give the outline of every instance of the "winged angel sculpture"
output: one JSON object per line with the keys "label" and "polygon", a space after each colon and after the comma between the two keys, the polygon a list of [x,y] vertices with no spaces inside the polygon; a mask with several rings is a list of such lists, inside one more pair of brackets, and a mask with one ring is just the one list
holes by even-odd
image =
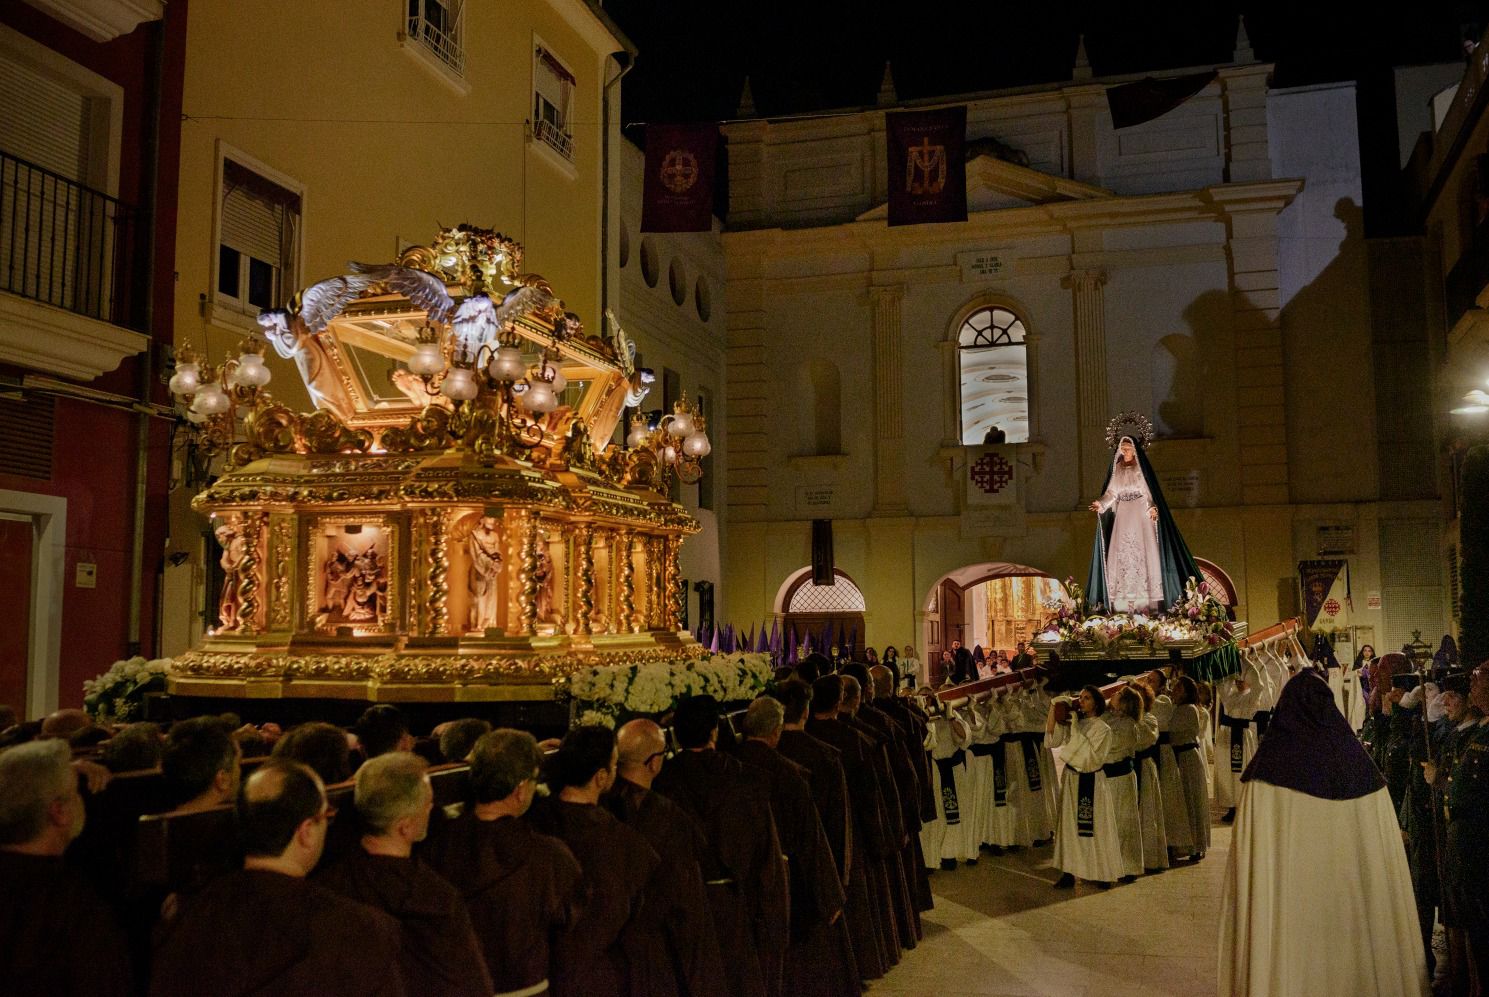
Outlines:
{"label": "winged angel sculpture", "polygon": [[259,328],[281,357],[294,361],[315,407],[329,410],[344,419],[351,413],[321,334],[349,305],[379,285],[405,297],[436,323],[452,322],[457,350],[473,360],[483,345],[492,341],[506,324],[525,315],[555,308],[560,303],[540,282],[525,283],[506,294],[499,304],[482,291],[468,297],[457,307],[440,276],[420,269],[395,263],[369,264],[352,261],[347,264],[348,274],[325,279],[304,289],[289,308],[268,309],[258,315]]}

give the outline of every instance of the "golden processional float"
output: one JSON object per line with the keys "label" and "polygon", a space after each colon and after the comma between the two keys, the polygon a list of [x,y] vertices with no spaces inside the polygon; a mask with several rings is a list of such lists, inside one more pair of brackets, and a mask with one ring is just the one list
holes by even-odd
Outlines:
{"label": "golden processional float", "polygon": [[[541,276],[522,273],[522,246],[490,230],[460,226],[384,265],[349,264],[349,273],[310,286],[258,320],[264,336],[245,339],[238,356],[214,367],[182,348],[171,384],[202,447],[222,460],[223,473],[191,503],[211,520],[223,571],[218,622],[196,648],[174,659],[167,688],[175,696],[425,702],[541,700],[551,698],[555,681],[583,666],[694,658],[703,650],[680,625],[683,611],[679,556],[683,538],[698,531],[697,521],[668,497],[671,474],[696,482],[710,447],[702,416],[684,401],[652,428],[636,416],[623,447],[610,442],[624,409],[638,407],[651,380],[634,366],[635,350],[609,314],[607,336],[589,334]],[[296,364],[316,411],[296,414],[269,396],[263,356],[268,346]]]}

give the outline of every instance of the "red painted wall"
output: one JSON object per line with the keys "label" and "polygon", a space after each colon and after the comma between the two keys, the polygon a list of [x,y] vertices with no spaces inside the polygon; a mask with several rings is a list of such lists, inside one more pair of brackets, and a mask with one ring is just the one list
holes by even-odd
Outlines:
{"label": "red painted wall", "polygon": [[[67,539],[59,695],[62,707],[81,705],[83,681],[101,672],[126,652],[138,415],[83,402],[58,399],[55,411],[53,474],[49,481],[0,475],[0,488],[56,495],[67,498]],[[27,4],[0,4],[0,21],[124,88],[118,197],[135,206],[142,204],[149,163],[144,151],[153,73],[152,48],[158,38],[162,53],[154,281],[149,292],[155,311],[148,332],[158,345],[173,342],[174,259],[180,144],[181,96],[186,40],[187,0],[170,0],[163,21],[142,24],[131,34],[100,45]],[[141,653],[152,657],[158,644],[156,596],[166,542],[170,431],[168,422],[152,419],[149,437],[142,604],[140,626]],[[140,392],[140,359],[131,359],[91,384],[96,388],[136,398]],[[97,588],[77,589],[74,566],[82,559],[97,563]],[[130,303],[132,324],[144,326],[145,304],[136,297]],[[152,378],[151,401],[168,402],[164,386]],[[0,609],[10,603],[0,593]]]}

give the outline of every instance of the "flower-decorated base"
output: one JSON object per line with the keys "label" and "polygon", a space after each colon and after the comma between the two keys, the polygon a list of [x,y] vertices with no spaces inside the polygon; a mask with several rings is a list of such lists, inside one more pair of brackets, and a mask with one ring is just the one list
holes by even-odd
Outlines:
{"label": "flower-decorated base", "polygon": [[403,637],[273,641],[261,638],[214,637],[172,661],[167,689],[174,696],[261,699],[318,699],[405,703],[552,702],[573,673],[601,665],[625,666],[644,663],[684,662],[702,655],[704,650],[687,631],[650,631],[637,634],[595,635],[581,639],[570,636],[410,638]]}

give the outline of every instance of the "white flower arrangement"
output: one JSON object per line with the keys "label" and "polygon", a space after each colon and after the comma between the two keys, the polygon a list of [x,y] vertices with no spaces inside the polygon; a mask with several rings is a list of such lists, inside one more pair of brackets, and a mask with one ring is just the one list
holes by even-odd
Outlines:
{"label": "white flower arrangement", "polygon": [[108,671],[94,679],[84,681],[85,706],[90,715],[102,721],[128,721],[139,711],[145,693],[164,689],[172,661],[168,658],[150,660],[138,656],[114,662]]}
{"label": "white flower arrangement", "polygon": [[613,727],[621,715],[657,715],[672,709],[681,698],[708,693],[721,702],[738,702],[750,700],[763,693],[773,673],[769,653],[720,654],[684,662],[648,662],[636,665],[597,666],[579,670],[569,677],[566,690],[579,705],[578,723],[598,723]]}

